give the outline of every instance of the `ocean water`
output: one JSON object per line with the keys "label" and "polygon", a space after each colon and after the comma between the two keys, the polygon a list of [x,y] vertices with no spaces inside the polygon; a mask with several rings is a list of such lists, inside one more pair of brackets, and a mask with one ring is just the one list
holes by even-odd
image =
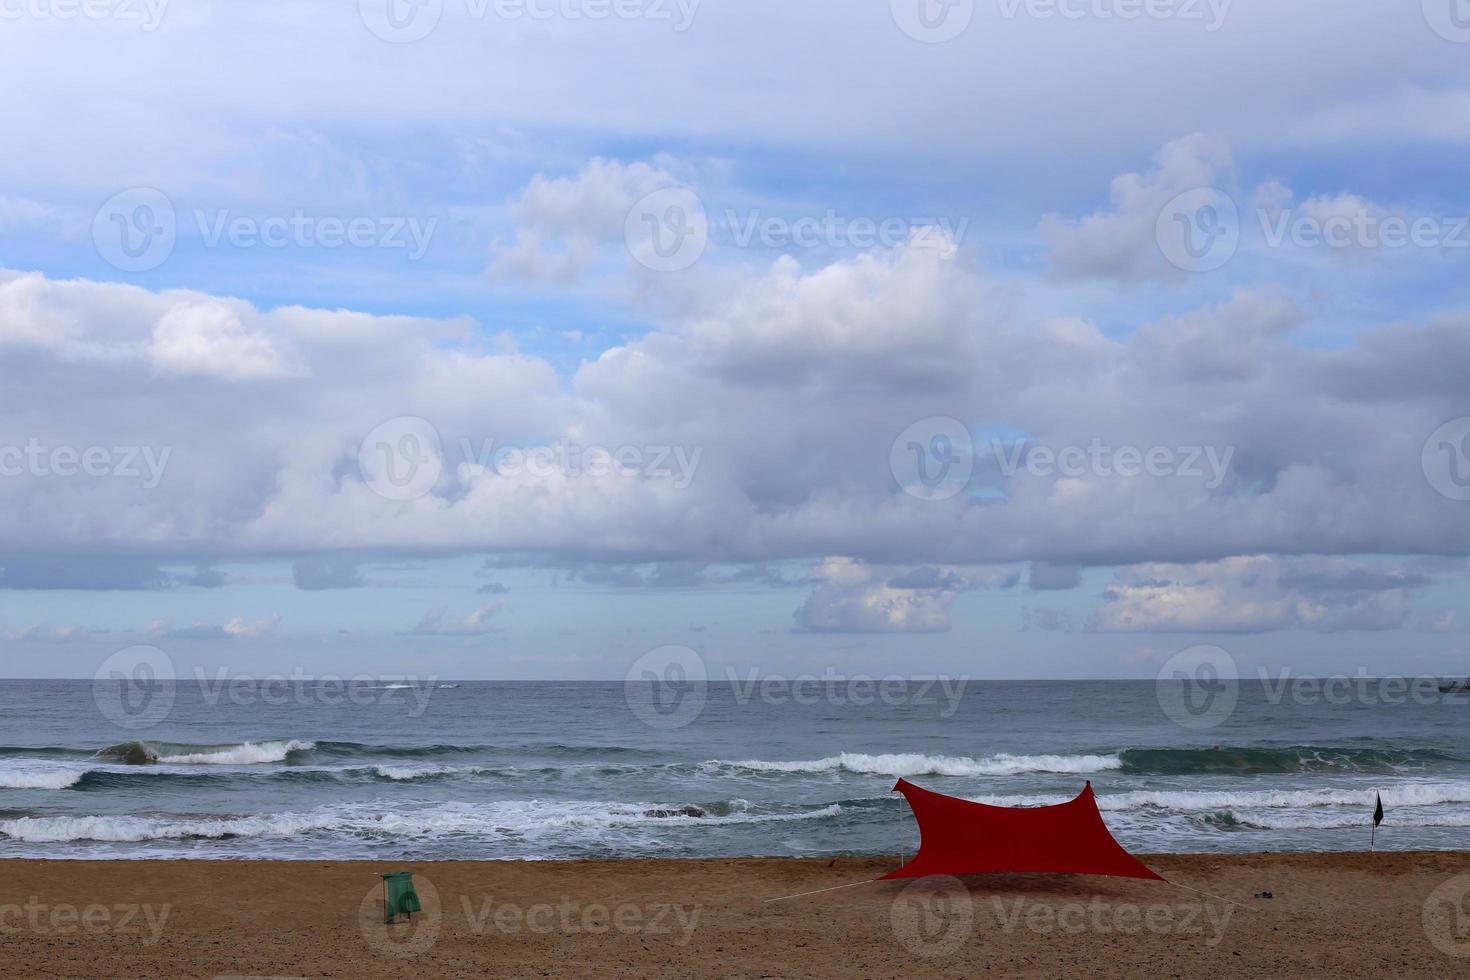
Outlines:
{"label": "ocean water", "polygon": [[877,854],[914,853],[918,830],[890,789],[899,775],[935,791],[1003,805],[1029,806],[1065,801],[1091,779],[1108,826],[1127,848],[1144,852],[1366,849],[1375,792],[1381,791],[1387,816],[1376,837],[1379,848],[1464,848],[1470,841],[1470,697],[1316,699],[1280,696],[1265,685],[1244,681],[1229,715],[1181,725],[1165,710],[1154,682],[968,682],[957,700],[921,681],[885,691],[709,684],[694,712],[679,713],[653,687],[618,683],[445,683],[356,687],[235,687],[226,695],[186,681],[141,691],[86,681],[0,681],[0,856],[63,858],[340,858],[405,859]]}

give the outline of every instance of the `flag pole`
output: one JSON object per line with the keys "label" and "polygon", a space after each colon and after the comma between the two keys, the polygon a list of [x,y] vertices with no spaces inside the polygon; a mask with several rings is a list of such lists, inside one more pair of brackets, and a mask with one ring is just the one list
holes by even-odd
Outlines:
{"label": "flag pole", "polygon": [[1372,830],[1370,834],[1370,853],[1376,853],[1376,828],[1382,818],[1381,790],[1375,789],[1375,809],[1371,818],[1372,826]]}

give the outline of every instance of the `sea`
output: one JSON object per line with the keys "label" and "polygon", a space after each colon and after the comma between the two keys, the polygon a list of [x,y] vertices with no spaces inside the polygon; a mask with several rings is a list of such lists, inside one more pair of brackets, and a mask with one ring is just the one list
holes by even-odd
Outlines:
{"label": "sea", "polygon": [[[1065,802],[1091,782],[1107,825],[1124,846],[1138,852],[1318,851],[1465,848],[1470,841],[1470,696],[1405,696],[1396,688],[1330,697],[1242,681],[1226,709],[1181,713],[1160,681],[896,682],[873,685],[711,683],[673,699],[645,683],[405,681],[212,686],[175,680],[135,689],[133,681],[0,681],[0,856],[33,858],[394,859],[561,859],[629,857],[912,855],[918,843],[917,824],[893,788],[899,776],[934,791],[993,804],[1026,807]],[[1371,815],[1381,794],[1385,817],[1375,833]]]}

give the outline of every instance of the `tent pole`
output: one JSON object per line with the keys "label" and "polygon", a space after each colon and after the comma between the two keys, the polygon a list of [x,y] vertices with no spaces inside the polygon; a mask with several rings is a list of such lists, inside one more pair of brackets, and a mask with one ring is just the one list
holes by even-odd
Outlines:
{"label": "tent pole", "polygon": [[898,795],[898,822],[899,836],[898,840],[899,862],[899,866],[902,867],[904,863],[903,834],[903,805],[904,797],[900,792]]}

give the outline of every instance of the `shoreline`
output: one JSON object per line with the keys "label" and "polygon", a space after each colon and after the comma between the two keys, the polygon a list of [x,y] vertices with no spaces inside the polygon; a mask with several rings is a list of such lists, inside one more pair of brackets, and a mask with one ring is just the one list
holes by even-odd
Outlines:
{"label": "shoreline", "polygon": [[[1456,903],[1470,896],[1470,853],[1445,850],[1234,854],[1139,854],[1140,859],[1172,882],[1055,875],[995,875],[869,883],[897,866],[895,857],[424,861],[112,860],[12,858],[5,861],[8,897],[0,899],[0,948],[10,976],[208,976],[347,977],[527,975],[562,976],[868,976],[1014,974],[1277,976],[1327,970],[1342,976],[1443,976],[1470,961],[1470,938],[1457,932]],[[412,870],[424,909],[409,921],[383,925],[381,871]]]}

